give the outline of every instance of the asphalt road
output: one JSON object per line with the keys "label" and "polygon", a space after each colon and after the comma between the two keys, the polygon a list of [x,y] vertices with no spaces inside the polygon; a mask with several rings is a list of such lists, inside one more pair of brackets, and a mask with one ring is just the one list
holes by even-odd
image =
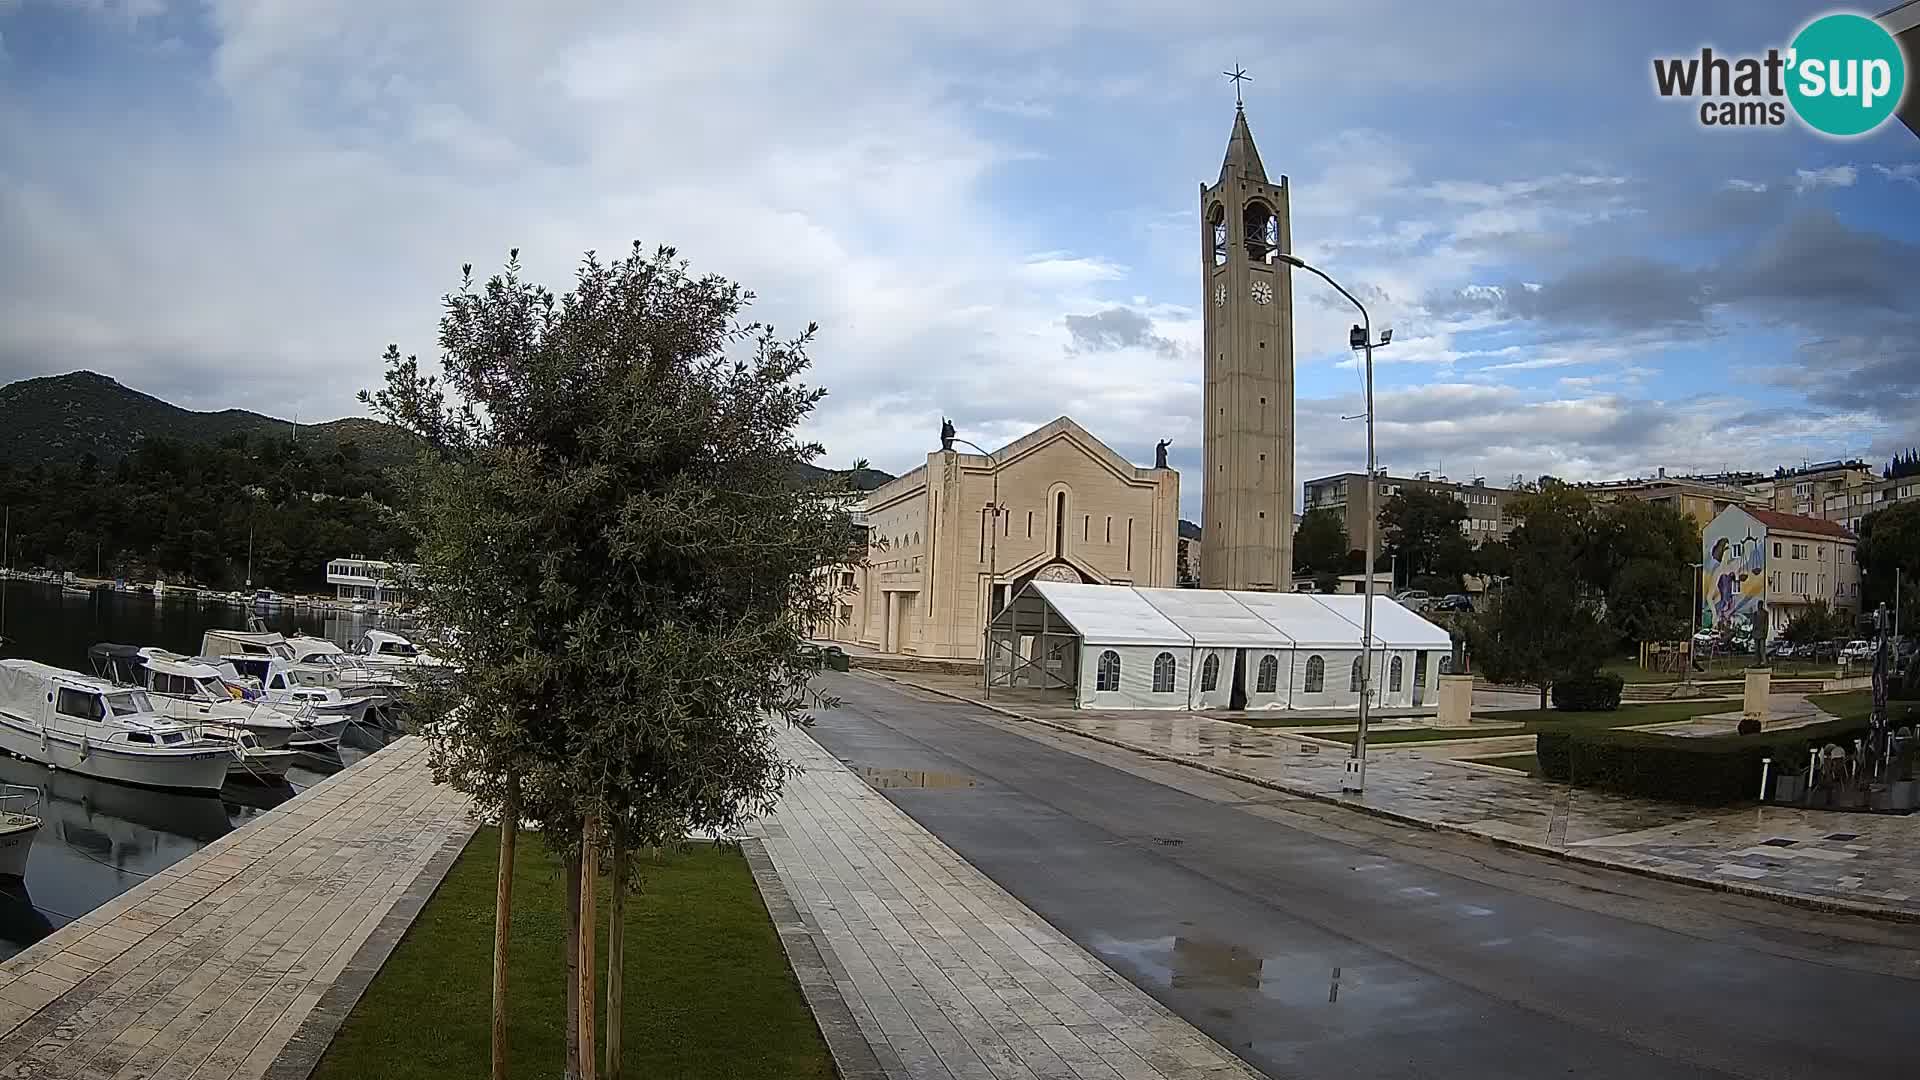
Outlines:
{"label": "asphalt road", "polygon": [[1807,1077],[1915,1075],[1920,1058],[1920,928],[1826,915],[1507,852],[1464,838],[1424,832],[1122,752],[858,673],[829,676],[825,688],[844,704],[819,715],[814,737],[846,763],[867,770],[899,807],[1075,941],[1262,1071],[1278,1077]]}

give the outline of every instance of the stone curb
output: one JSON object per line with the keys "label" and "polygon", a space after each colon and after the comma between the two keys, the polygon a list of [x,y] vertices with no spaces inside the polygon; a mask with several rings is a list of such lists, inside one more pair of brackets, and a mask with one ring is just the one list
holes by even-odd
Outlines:
{"label": "stone curb", "polygon": [[261,1080],[308,1080],[339,1029],[475,833],[478,825],[470,817],[468,827],[453,834],[424,866],[362,944],[333,983],[329,986],[263,1076]]}
{"label": "stone curb", "polygon": [[1023,721],[1160,760],[1291,795],[1346,808],[1367,815],[1431,831],[1452,833],[1488,842],[1494,846],[1688,886],[1767,900],[1805,909],[1901,923],[1920,924],[1920,912],[1833,899],[1739,883],[1703,878],[1661,869],[1620,862],[1538,843],[1495,835],[1462,825],[1430,820],[1303,787],[1287,785],[1271,779],[1186,758],[1016,712],[973,698],[876,672],[882,678]]}
{"label": "stone curb", "polygon": [[843,997],[829,961],[831,946],[815,923],[795,905],[760,838],[742,839],[742,849],[795,977],[820,1030],[841,1080],[885,1080],[885,1072],[874,1050]]}

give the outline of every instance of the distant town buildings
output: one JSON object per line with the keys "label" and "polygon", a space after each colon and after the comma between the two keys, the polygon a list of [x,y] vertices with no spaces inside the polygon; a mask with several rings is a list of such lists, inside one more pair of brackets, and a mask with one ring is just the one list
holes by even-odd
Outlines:
{"label": "distant town buildings", "polygon": [[405,599],[420,569],[418,564],[390,562],[351,557],[331,559],[326,565],[326,581],[335,588],[336,599],[377,603],[392,602]]}

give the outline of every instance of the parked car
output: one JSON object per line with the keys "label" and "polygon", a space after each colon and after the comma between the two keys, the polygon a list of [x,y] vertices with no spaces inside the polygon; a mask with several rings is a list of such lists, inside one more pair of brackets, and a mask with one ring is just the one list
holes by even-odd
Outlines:
{"label": "parked car", "polygon": [[1857,639],[1848,642],[1840,652],[1840,659],[1851,662],[1872,661],[1876,650],[1874,644],[1862,639]]}
{"label": "parked car", "polygon": [[1432,605],[1435,610],[1442,611],[1473,612],[1474,606],[1471,597],[1466,594],[1457,593],[1444,596]]}

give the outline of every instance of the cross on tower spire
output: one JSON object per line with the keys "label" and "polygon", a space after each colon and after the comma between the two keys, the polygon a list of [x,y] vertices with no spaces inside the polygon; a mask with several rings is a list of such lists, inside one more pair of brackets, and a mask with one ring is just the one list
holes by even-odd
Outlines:
{"label": "cross on tower spire", "polygon": [[1244,103],[1242,97],[1242,82],[1253,80],[1251,76],[1236,62],[1234,69],[1230,71],[1224,71],[1220,73],[1232,81],[1236,97],[1236,108],[1244,108]]}

